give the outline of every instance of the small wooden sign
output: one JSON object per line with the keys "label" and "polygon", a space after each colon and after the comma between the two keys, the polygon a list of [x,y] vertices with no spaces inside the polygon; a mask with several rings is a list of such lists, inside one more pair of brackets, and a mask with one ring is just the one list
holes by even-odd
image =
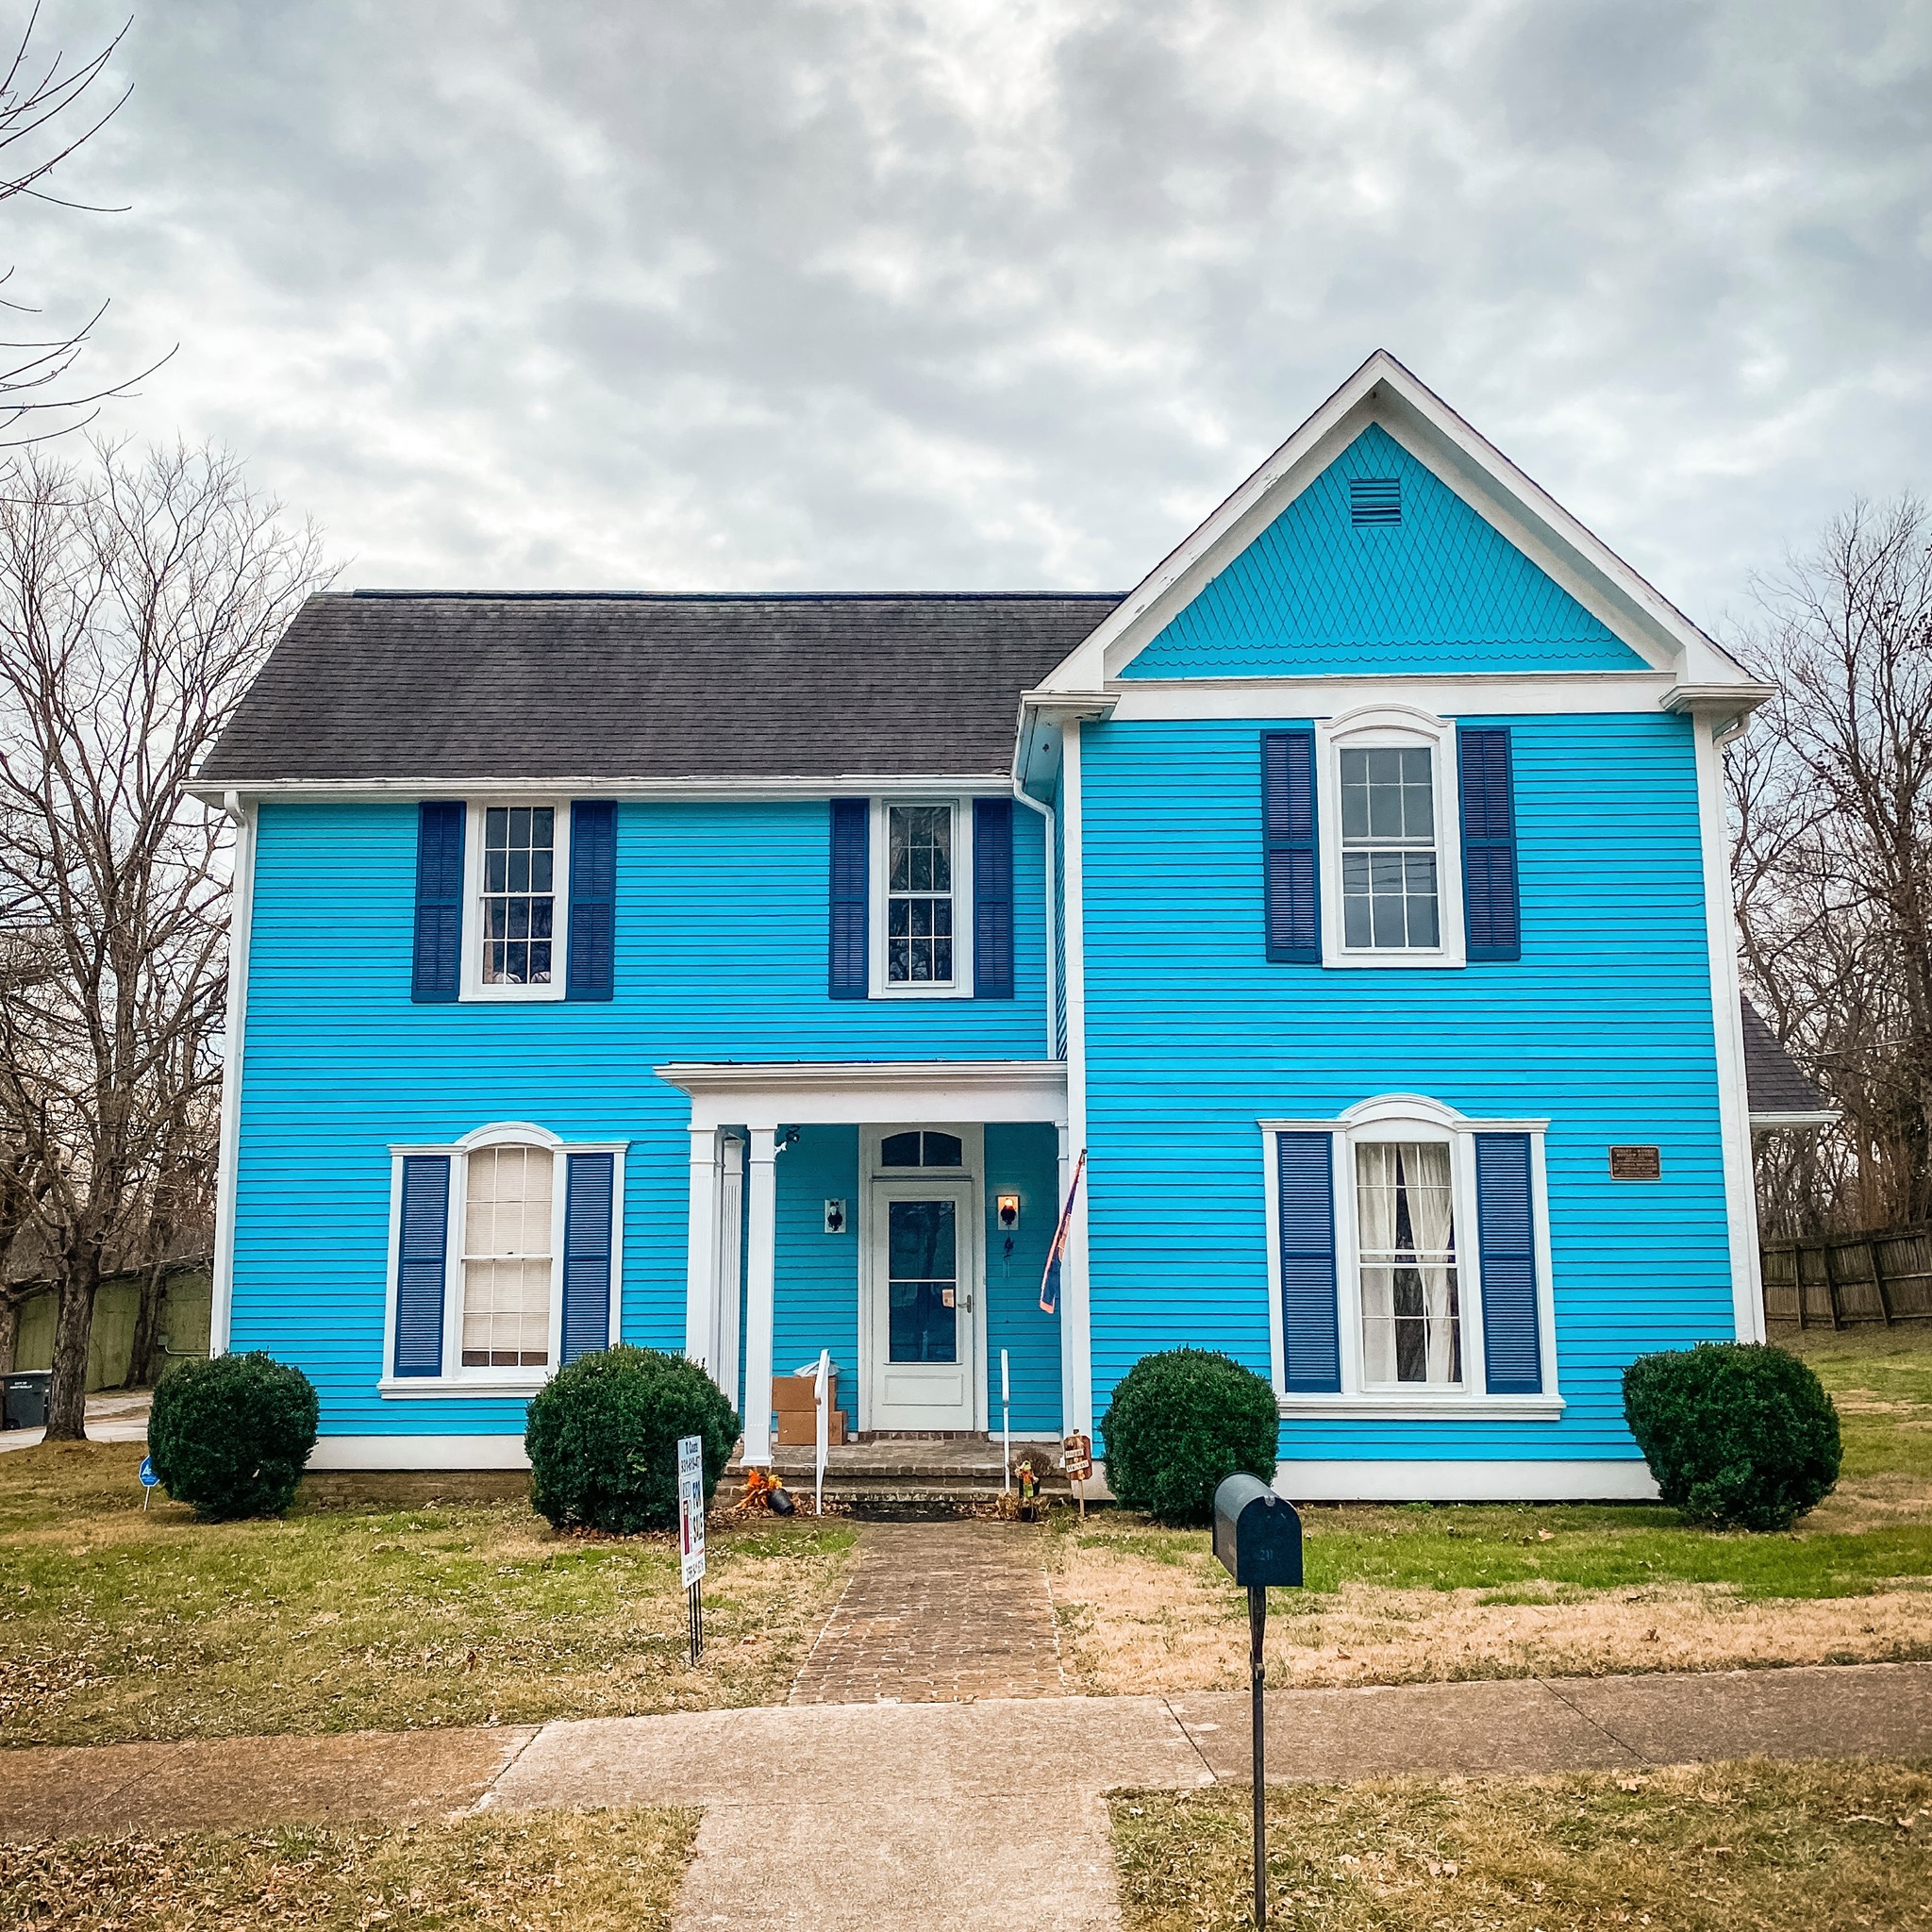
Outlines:
{"label": "small wooden sign", "polygon": [[1660,1150],[1655,1145],[1612,1145],[1609,1150],[1609,1169],[1612,1179],[1643,1181],[1659,1179],[1661,1174]]}
{"label": "small wooden sign", "polygon": [[1071,1481],[1080,1482],[1091,1479],[1092,1473],[1091,1439],[1083,1433],[1075,1433],[1065,1438],[1062,1446],[1062,1469]]}

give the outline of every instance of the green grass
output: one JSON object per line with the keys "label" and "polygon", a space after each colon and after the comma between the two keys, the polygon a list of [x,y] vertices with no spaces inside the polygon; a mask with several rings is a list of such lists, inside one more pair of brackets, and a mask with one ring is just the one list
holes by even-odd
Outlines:
{"label": "green grass", "polygon": [[[1780,1764],[1746,1762],[1649,1773],[1471,1780],[1402,1779],[1355,1785],[1280,1787],[1269,1792],[1271,1923],[1285,1932],[1592,1932],[1624,1926],[1680,1932],[1836,1932],[1927,1924],[1932,1887],[1932,1777],[1922,1764]],[[1189,1793],[1128,1793],[1111,1801],[1125,1932],[1231,1932],[1253,1924],[1249,1793],[1237,1787]]]}
{"label": "green grass", "polygon": [[[1895,1579],[1932,1577],[1932,1507],[1894,1507],[1884,1520],[1868,1521],[1858,1508],[1858,1490],[1932,1474],[1932,1327],[1805,1336],[1800,1349],[1838,1402],[1846,1448],[1840,1496],[1786,1535],[1720,1533],[1689,1525],[1661,1507],[1628,1505],[1312,1507],[1304,1510],[1307,1594],[1315,1598],[1354,1583],[1392,1589],[1474,1590],[1503,1603],[1666,1584],[1724,1584],[1743,1599],[1812,1599],[1863,1595]],[[1064,1510],[1055,1517],[1059,1534],[1168,1563],[1195,1566],[1208,1546],[1205,1531],[1166,1531],[1122,1514],[1079,1521]]]}
{"label": "green grass", "polygon": [[0,1924],[74,1931],[242,1932],[266,1924],[321,1932],[421,1932],[509,1926],[588,1932],[664,1932],[698,1825],[693,1812],[632,1810],[452,1821],[398,1827],[291,1827],[258,1833],[147,1834],[0,1846]]}
{"label": "green grass", "polygon": [[135,1445],[51,1446],[0,1456],[0,1741],[17,1744],[513,1722],[761,1703],[782,1695],[843,1580],[854,1538],[848,1526],[803,1522],[714,1526],[707,1588],[708,1650],[702,1670],[689,1670],[676,1557],[669,1536],[611,1540],[558,1535],[531,1512],[518,1478],[311,1479],[288,1520],[207,1524],[158,1495],[142,1512]]}

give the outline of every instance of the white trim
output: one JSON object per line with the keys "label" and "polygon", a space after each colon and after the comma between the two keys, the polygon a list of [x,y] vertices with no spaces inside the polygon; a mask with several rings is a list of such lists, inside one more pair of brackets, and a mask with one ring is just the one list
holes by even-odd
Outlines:
{"label": "white trim", "polygon": [[745,1358],[742,1463],[768,1466],[772,1459],[773,1364],[775,1284],[775,1160],[778,1153],[775,1125],[751,1124],[746,1178],[747,1198]]}
{"label": "white trim", "polygon": [[[1315,813],[1321,884],[1322,963],[1325,969],[1457,969],[1466,965],[1461,872],[1459,791],[1456,727],[1451,721],[1386,701],[1316,724],[1318,806]],[[1343,937],[1341,756],[1344,749],[1381,747],[1424,747],[1431,752],[1439,944],[1429,948],[1348,947]]]}
{"label": "white trim", "polygon": [[222,804],[237,828],[231,887],[227,987],[219,1116],[219,1155],[214,1252],[211,1274],[210,1355],[219,1356],[228,1352],[232,1324],[235,1245],[238,1206],[241,1110],[243,1078],[257,832],[256,808],[229,791]]}
{"label": "white trim", "polygon": [[[1082,724],[1077,715],[1065,722],[1062,755],[1066,1002],[1065,1115],[1068,1132],[1062,1155],[1061,1203],[1088,1141],[1084,951],[1084,836]],[[1093,1435],[1091,1304],[1088,1268],[1090,1203],[1093,1177],[1090,1160],[1074,1201],[1060,1274],[1061,1345],[1063,1372],[1063,1422],[1068,1432]]]}
{"label": "white trim", "polygon": [[526,1470],[530,1467],[522,1433],[351,1436],[321,1435],[306,1467],[310,1474],[339,1471],[412,1471]]}
{"label": "white trim", "polygon": [[1742,667],[1389,354],[1378,349],[1148,575],[1041,684],[1045,694],[1090,692],[1120,670],[1222,571],[1371,424],[1378,424],[1478,515],[1541,567],[1643,658],[1684,683],[1739,689],[1740,707],[1748,709],[1756,685]]}
{"label": "white trim", "polygon": [[1645,714],[1664,709],[1671,688],[1669,674],[1641,670],[1573,673],[1324,675],[1175,680],[1138,679],[1121,681],[1115,717],[1120,722],[1181,721],[1307,721],[1337,716],[1364,706],[1399,702],[1438,716]]}
{"label": "white trim", "polygon": [[[880,798],[869,799],[868,996],[875,1000],[971,998],[974,995],[973,904],[974,830],[973,800],[955,796]],[[952,909],[953,976],[946,982],[894,981],[889,980],[887,957],[890,884],[889,812],[921,807],[945,808],[952,821],[949,893]]]}
{"label": "white trim", "polygon": [[1763,1341],[1766,1336],[1741,1013],[1741,989],[1738,971],[1721,753],[1712,727],[1700,716],[1692,720],[1710,987],[1722,1145],[1724,1171],[1735,1333],[1740,1341]]}
{"label": "white trim", "polygon": [[[625,1174],[628,1141],[566,1141],[545,1127],[527,1122],[487,1123],[449,1143],[390,1143],[391,1175],[384,1333],[377,1389],[383,1399],[456,1399],[533,1393],[557,1372],[562,1344],[563,1283],[569,1155],[605,1153],[613,1157],[608,1336],[612,1346],[621,1337]],[[469,1155],[485,1149],[510,1145],[538,1146],[552,1155],[551,1281],[549,1321],[550,1362],[541,1370],[462,1369],[460,1358],[463,1286],[462,1255]],[[409,1157],[443,1158],[451,1161],[444,1247],[442,1373],[436,1376],[397,1376],[393,1370],[400,1254],[403,1161]]]}
{"label": "white trim", "polygon": [[1277,1407],[1283,1419],[1307,1420],[1510,1419],[1557,1421],[1568,1407],[1560,1395],[1498,1396],[1482,1392],[1420,1392],[1413,1396],[1374,1390],[1365,1393],[1332,1395],[1299,1393],[1279,1397]]}
{"label": "white trim", "polygon": [[1297,1502],[1513,1502],[1656,1501],[1657,1485],[1644,1461],[1620,1459],[1456,1460],[1389,1459],[1281,1460],[1272,1485],[1277,1492]]}
{"label": "white trim", "polygon": [[707,1370],[730,1400],[736,1392],[724,1387],[716,1349],[720,1283],[718,1245],[720,1158],[719,1132],[715,1127],[691,1128],[689,1135],[685,1355]]}
{"label": "white trim", "polygon": [[741,1358],[740,1295],[742,1274],[744,1175],[745,1142],[740,1136],[724,1135],[720,1138],[717,1200],[717,1263],[714,1278],[717,1341],[712,1374],[733,1407],[737,1407]]}
{"label": "white trim", "polygon": [[[561,1001],[566,995],[568,958],[571,800],[545,794],[527,794],[512,800],[483,800],[471,796],[466,802],[461,961],[459,1000],[466,1002],[546,1003]],[[508,808],[513,806],[553,810],[552,954],[550,981],[537,984],[490,983],[482,980],[482,926],[481,912],[485,813],[491,808]]]}
{"label": "white trim", "polygon": [[575,798],[689,802],[795,802],[858,795],[911,798],[937,792],[946,796],[1004,791],[1010,783],[1010,772],[966,774],[853,774],[813,776],[645,778],[606,775],[418,775],[343,777],[279,777],[242,781],[239,790],[191,783],[188,793],[213,805],[226,797],[350,802],[447,800],[454,795],[497,803],[562,794]]}
{"label": "white trim", "polygon": [[[1273,1383],[1284,1416],[1366,1419],[1439,1416],[1493,1419],[1559,1416],[1565,1406],[1559,1388],[1545,1137],[1549,1119],[1474,1119],[1426,1095],[1391,1093],[1367,1097],[1330,1120],[1262,1119],[1263,1174],[1266,1191],[1267,1273]],[[1364,1382],[1354,1150],[1357,1141],[1385,1138],[1391,1129],[1448,1142],[1452,1148],[1463,1378],[1460,1386],[1415,1385],[1415,1391]],[[1529,1138],[1541,1391],[1534,1396],[1494,1396],[1487,1391],[1478,1213],[1473,1138],[1484,1133],[1522,1134]],[[1334,1218],[1339,1359],[1342,1390],[1336,1394],[1286,1391],[1278,1204],[1278,1135],[1282,1132],[1326,1134],[1331,1141],[1331,1209]]]}
{"label": "white trim", "polygon": [[1770,1111],[1753,1111],[1748,1116],[1748,1124],[1753,1135],[1762,1132],[1818,1127],[1834,1124],[1841,1117],[1837,1109],[1816,1109],[1785,1112]]}
{"label": "white trim", "polygon": [[926,1126],[964,1119],[986,1123],[1062,1121],[1066,1116],[1067,1067],[1058,1061],[975,1061],[673,1063],[656,1066],[656,1074],[691,1098],[691,1127],[795,1124],[864,1125],[886,1118]]}

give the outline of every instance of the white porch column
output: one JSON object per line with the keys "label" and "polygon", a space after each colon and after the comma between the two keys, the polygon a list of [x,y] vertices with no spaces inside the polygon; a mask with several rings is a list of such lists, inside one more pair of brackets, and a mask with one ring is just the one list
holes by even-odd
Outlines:
{"label": "white porch column", "polygon": [[716,1129],[691,1129],[686,1334],[685,1353],[717,1377],[720,1365],[713,1359],[717,1299],[717,1219],[718,1153]]}
{"label": "white porch column", "polygon": [[772,1459],[771,1425],[775,1250],[775,1126],[751,1125],[746,1192],[747,1213],[745,1352],[744,1464],[769,1465]]}

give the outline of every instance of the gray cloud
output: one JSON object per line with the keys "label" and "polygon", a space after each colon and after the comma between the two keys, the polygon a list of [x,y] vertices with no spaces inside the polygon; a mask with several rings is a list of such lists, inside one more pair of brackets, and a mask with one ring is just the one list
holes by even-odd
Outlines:
{"label": "gray cloud", "polygon": [[[17,213],[10,246],[25,283],[49,304],[117,298],[96,367],[183,345],[112,427],[225,440],[292,507],[316,514],[361,583],[699,587],[1123,586],[1136,579],[1375,345],[1391,347],[1621,551],[1707,623],[1743,607],[1745,582],[1846,498],[1923,482],[1932,423],[1932,11],[1920,5],[1610,0],[1151,5],[1076,0],[593,5],[149,1],[121,62],[137,94],[75,179],[128,214]],[[76,48],[113,12],[73,0],[52,24]]]}

